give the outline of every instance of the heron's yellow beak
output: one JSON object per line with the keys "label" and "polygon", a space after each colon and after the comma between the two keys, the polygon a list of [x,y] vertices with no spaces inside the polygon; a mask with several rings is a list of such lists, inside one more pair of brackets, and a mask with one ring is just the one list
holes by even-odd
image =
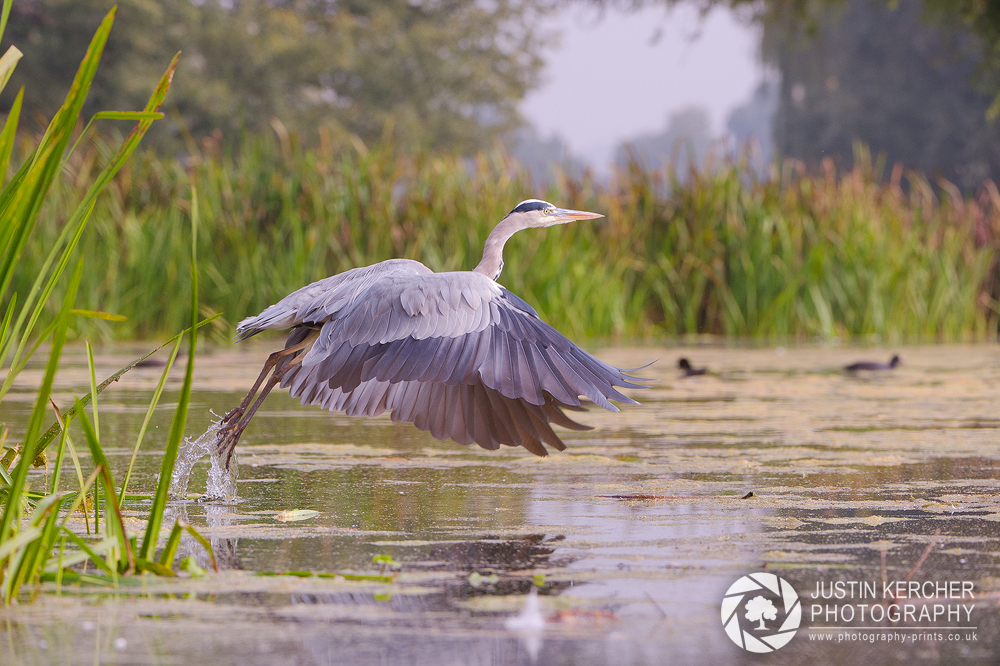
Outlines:
{"label": "heron's yellow beak", "polygon": [[566,223],[571,221],[580,220],[592,219],[604,217],[604,215],[590,212],[566,209],[556,209],[555,217],[557,218],[557,223]]}

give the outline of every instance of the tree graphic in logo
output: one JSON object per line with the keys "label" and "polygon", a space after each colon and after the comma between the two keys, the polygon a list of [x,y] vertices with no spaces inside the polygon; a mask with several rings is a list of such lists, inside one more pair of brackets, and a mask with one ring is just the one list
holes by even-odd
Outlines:
{"label": "tree graphic in logo", "polygon": [[759,626],[754,628],[756,631],[765,631],[768,629],[764,622],[765,618],[774,621],[777,617],[777,610],[771,601],[762,596],[756,596],[745,604],[746,613],[745,618],[753,623],[759,621]]}
{"label": "tree graphic in logo", "polygon": [[[765,653],[780,649],[793,638],[801,622],[802,606],[796,592],[786,580],[770,572],[759,572],[743,576],[731,585],[723,598],[720,610],[723,628],[731,640],[739,647],[749,652]],[[772,625],[768,626],[764,620],[770,621]]]}

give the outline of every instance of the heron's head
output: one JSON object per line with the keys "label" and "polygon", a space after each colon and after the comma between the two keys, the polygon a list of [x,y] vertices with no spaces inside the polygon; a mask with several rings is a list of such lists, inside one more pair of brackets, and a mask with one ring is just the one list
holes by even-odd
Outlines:
{"label": "heron's head", "polygon": [[566,223],[577,220],[593,219],[603,217],[603,215],[589,212],[559,208],[550,203],[536,199],[531,199],[520,202],[505,218],[516,218],[522,228],[528,228],[547,227]]}

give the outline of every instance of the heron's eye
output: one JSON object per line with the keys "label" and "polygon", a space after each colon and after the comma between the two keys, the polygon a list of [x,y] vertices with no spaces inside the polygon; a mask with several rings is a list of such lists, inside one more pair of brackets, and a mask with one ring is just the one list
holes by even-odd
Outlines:
{"label": "heron's eye", "polygon": [[550,216],[555,215],[556,211],[554,208],[548,208],[544,210],[544,214],[548,216]]}

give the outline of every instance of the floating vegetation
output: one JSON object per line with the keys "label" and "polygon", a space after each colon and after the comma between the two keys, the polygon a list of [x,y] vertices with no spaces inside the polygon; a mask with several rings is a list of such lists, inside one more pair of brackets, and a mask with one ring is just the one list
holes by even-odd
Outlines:
{"label": "floating vegetation", "polygon": [[311,510],[299,509],[297,510],[290,510],[282,511],[275,515],[275,519],[281,522],[294,522],[311,519],[321,514],[319,511]]}

